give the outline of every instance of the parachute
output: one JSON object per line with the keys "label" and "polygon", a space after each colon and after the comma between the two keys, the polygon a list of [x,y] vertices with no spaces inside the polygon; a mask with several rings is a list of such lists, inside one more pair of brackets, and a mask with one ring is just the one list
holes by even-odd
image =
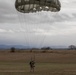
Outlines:
{"label": "parachute", "polygon": [[22,13],[28,13],[32,12],[43,11],[41,10],[46,11],[56,12],[60,11],[61,7],[61,4],[59,0],[16,0],[15,3],[15,7],[17,10],[18,11]]}

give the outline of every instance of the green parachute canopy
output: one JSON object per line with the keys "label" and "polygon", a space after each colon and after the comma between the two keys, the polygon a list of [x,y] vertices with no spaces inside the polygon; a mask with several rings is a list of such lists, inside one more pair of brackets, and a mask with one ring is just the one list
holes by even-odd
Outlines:
{"label": "green parachute canopy", "polygon": [[15,8],[20,12],[23,13],[27,13],[39,11],[43,11],[41,10],[46,11],[56,12],[60,11],[61,7],[61,4],[59,0],[16,0],[15,4]]}

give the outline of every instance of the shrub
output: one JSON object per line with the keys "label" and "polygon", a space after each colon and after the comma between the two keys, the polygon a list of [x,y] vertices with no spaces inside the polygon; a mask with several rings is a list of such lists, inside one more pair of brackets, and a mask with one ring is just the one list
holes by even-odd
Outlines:
{"label": "shrub", "polygon": [[15,48],[13,46],[11,49],[11,52],[15,52]]}

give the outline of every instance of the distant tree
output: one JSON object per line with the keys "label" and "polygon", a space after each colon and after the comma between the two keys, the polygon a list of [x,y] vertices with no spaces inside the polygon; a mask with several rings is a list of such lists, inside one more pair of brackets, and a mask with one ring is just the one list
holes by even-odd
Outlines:
{"label": "distant tree", "polygon": [[40,49],[45,50],[50,50],[51,49],[52,51],[52,48],[48,47],[44,47]]}
{"label": "distant tree", "polygon": [[74,45],[70,45],[69,48],[71,50],[76,50],[76,46]]}
{"label": "distant tree", "polygon": [[47,47],[46,46],[46,50],[49,50],[53,48]]}
{"label": "distant tree", "polygon": [[15,47],[12,47],[11,50],[11,52],[15,52]]}
{"label": "distant tree", "polygon": [[49,50],[52,50],[52,48],[48,47],[44,47],[40,49],[44,51],[41,52],[45,53]]}
{"label": "distant tree", "polygon": [[33,49],[30,49],[30,52],[33,52]]}

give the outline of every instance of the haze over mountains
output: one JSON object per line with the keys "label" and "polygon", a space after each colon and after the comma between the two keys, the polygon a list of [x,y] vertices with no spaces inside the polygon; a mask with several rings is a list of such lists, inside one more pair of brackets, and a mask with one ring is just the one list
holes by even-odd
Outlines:
{"label": "haze over mountains", "polygon": [[20,45],[0,45],[0,49],[8,49],[12,47],[19,48],[28,48],[26,46]]}
{"label": "haze over mountains", "polygon": [[[11,49],[9,48],[14,47],[20,49],[25,49],[29,48],[29,47],[22,45],[0,45],[0,49]],[[50,46],[50,48],[67,48],[67,46]],[[34,48],[36,47],[32,47],[30,48]]]}

